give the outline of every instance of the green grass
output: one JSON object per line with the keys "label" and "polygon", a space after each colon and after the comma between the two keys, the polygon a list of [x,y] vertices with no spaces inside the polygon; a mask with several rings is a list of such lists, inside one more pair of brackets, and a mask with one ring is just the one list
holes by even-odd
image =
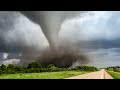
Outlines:
{"label": "green grass", "polygon": [[0,79],[62,79],[74,76],[87,73],[89,72],[79,71],[62,71],[60,72],[47,72],[37,73],[33,73],[19,74],[5,74],[0,76]]}
{"label": "green grass", "polygon": [[120,72],[108,71],[107,72],[115,79],[120,79]]}

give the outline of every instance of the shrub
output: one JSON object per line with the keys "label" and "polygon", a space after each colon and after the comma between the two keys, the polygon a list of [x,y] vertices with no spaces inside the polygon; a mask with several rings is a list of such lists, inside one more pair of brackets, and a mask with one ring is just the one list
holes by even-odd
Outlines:
{"label": "shrub", "polygon": [[46,67],[49,68],[55,68],[55,65],[54,64],[50,64]]}
{"label": "shrub", "polygon": [[113,68],[113,71],[118,72],[120,72],[120,68]]}

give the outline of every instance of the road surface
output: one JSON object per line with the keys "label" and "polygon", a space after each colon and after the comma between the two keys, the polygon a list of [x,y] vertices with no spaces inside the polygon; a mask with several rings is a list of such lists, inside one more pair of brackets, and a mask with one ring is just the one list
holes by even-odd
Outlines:
{"label": "road surface", "polygon": [[81,75],[68,78],[65,79],[113,79],[112,76],[110,76],[103,68],[102,70],[90,73],[86,74],[83,74]]}

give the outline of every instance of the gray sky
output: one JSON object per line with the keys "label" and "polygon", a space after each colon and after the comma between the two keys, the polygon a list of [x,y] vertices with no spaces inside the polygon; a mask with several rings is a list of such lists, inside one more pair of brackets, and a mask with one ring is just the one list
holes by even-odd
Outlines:
{"label": "gray sky", "polygon": [[[120,65],[120,37],[119,32],[120,34],[120,27],[119,29],[120,23],[120,12],[118,11],[92,11],[94,12],[89,12],[82,15],[84,16],[78,16],[74,18],[70,19],[68,19],[63,23],[59,34],[59,38],[62,39],[68,39],[75,42],[80,43],[81,41],[85,43],[87,48],[90,50],[86,52],[91,56],[91,58],[92,62],[89,64],[101,67],[102,66],[116,65]],[[8,52],[6,51],[13,52],[22,52],[22,51],[30,49],[34,47],[34,51],[35,50],[41,51],[40,50],[48,45],[47,41],[41,30],[40,26],[31,22],[31,21],[19,13],[11,12],[2,12],[1,10],[0,15],[0,52]],[[92,14],[89,13],[94,13]]]}

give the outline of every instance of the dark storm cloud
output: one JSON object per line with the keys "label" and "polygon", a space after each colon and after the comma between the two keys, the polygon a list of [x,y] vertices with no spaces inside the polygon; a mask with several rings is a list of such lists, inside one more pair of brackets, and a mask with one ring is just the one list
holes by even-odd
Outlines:
{"label": "dark storm cloud", "polygon": [[38,47],[44,46],[45,43],[47,46],[47,44],[46,40],[44,36],[40,30],[40,27],[36,25],[31,22],[26,18],[23,16],[18,12],[2,11],[0,13],[0,51],[3,52],[22,52],[26,50],[26,51],[30,49],[37,50],[38,50]]}
{"label": "dark storm cloud", "polygon": [[103,48],[103,49],[116,48],[120,48],[120,39],[115,39],[117,40],[100,40],[86,41],[81,41],[77,42],[78,45],[83,47],[84,48],[98,49]]}
{"label": "dark storm cloud", "polygon": [[0,14],[0,51],[11,51],[9,47],[10,46],[6,44],[5,39],[6,33],[13,28],[14,28],[14,23],[16,16],[16,14],[12,12],[7,12],[1,11]]}
{"label": "dark storm cloud", "polygon": [[[94,56],[97,54],[97,59],[96,58],[92,60],[99,60],[97,62],[104,58],[104,60],[102,60],[100,66],[104,61],[105,59],[109,59],[111,63],[112,62],[114,58],[119,62],[119,54],[116,54],[116,52],[118,53],[120,52],[119,49],[116,49],[111,51],[111,48],[119,48],[120,46],[120,42],[119,44],[120,39],[120,35],[119,34],[120,30],[119,27],[120,25],[119,12],[112,12],[103,11],[99,12],[96,12],[93,14],[82,16],[82,18],[78,16],[77,18],[72,18],[72,20],[70,20],[68,19],[74,16],[76,16],[72,12],[70,16],[70,12],[66,13],[65,17],[68,16],[69,16],[63,24],[61,29],[59,35],[61,42],[64,41],[64,44],[61,44],[62,49],[64,50],[64,48],[70,50],[66,50],[64,53],[71,51],[73,51],[71,49],[74,45],[77,49],[77,50],[81,49],[81,47],[92,49],[94,49],[94,50],[90,52],[95,52],[93,56]],[[52,54],[52,53],[45,51],[48,50],[49,52],[49,46],[47,40],[40,27],[40,26],[32,22],[27,18],[18,12],[2,12],[1,10],[0,15],[0,52],[8,52],[17,53],[21,52],[25,55],[23,56],[29,60],[30,55],[32,57],[40,56],[37,54],[42,54],[39,52],[43,51],[45,54],[46,56],[46,53],[50,53],[48,56]],[[105,53],[111,53],[113,57],[112,59],[108,58],[107,57],[111,56]],[[71,52],[67,57],[73,53],[76,54],[76,49],[75,52]],[[97,53],[97,50],[99,52],[101,52],[101,54]],[[67,45],[72,45],[69,47],[67,47]],[[77,65],[79,65],[79,62],[77,62]],[[71,44],[74,43],[76,44]]]}

